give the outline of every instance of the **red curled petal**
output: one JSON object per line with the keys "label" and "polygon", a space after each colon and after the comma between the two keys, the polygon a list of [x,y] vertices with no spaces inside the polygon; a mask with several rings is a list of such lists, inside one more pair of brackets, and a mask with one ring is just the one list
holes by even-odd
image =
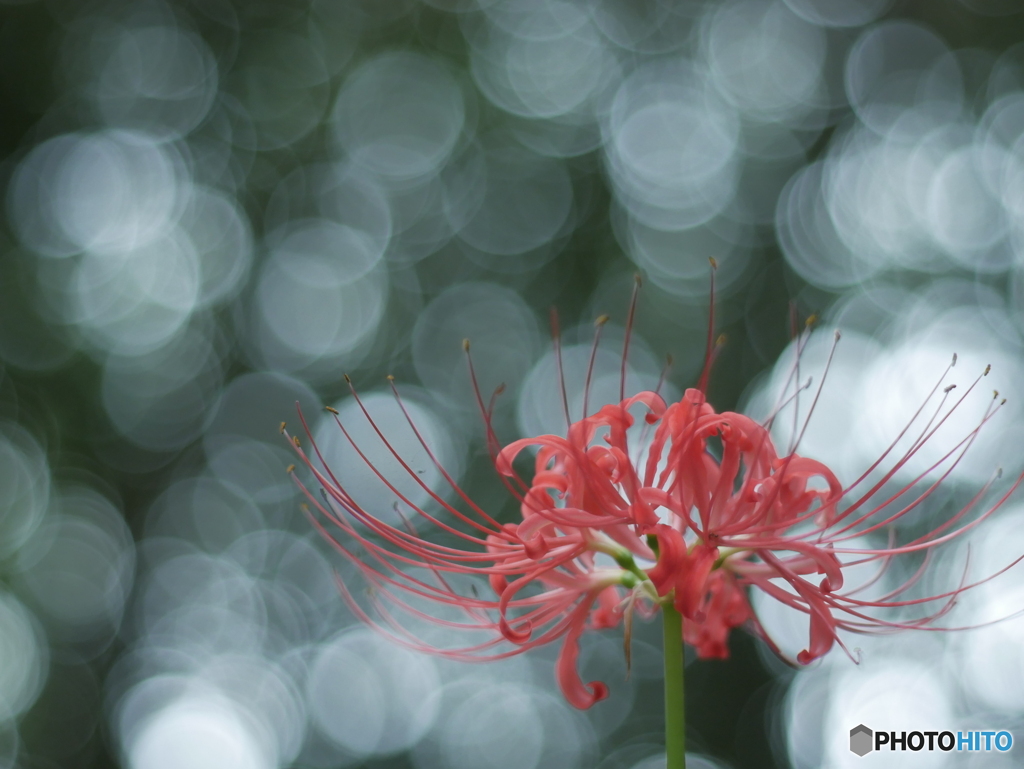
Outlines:
{"label": "red curled petal", "polygon": [[504,638],[509,641],[518,645],[528,642],[532,634],[532,625],[527,620],[523,624],[525,629],[519,630],[512,628],[505,617],[501,616],[499,619],[499,630]]}
{"label": "red curled petal", "polygon": [[826,578],[822,581],[820,589],[824,592],[838,591],[843,587],[844,581],[841,563],[832,551],[830,546],[820,546],[795,540],[789,540],[786,546],[795,551],[811,559],[818,569],[818,573],[824,574]]}
{"label": "red curled petal", "polygon": [[517,592],[534,578],[530,575],[525,575],[508,584],[500,595],[498,604],[499,618],[499,631],[506,640],[518,645],[526,644],[532,635],[533,628],[528,619],[520,621],[521,630],[513,628],[508,621],[506,614],[509,604]]}
{"label": "red curled petal", "polygon": [[685,567],[687,555],[685,542],[681,534],[669,526],[662,524],[654,525],[652,532],[657,536],[659,550],[657,564],[651,569],[647,573],[660,596],[667,595],[676,585],[678,575]]}
{"label": "red curled petal", "polygon": [[500,596],[508,586],[508,582],[506,576],[499,574],[493,573],[489,575],[489,581],[491,588],[496,595]]}
{"label": "red curled petal", "polygon": [[729,657],[728,637],[732,628],[737,627],[751,619],[753,615],[742,589],[735,582],[732,576],[722,570],[715,570],[708,580],[708,591],[710,597],[704,611],[704,618],[701,622],[691,621],[684,624],[685,640],[696,649],[699,658],[723,659]]}
{"label": "red curled petal", "polygon": [[612,628],[617,626],[623,614],[623,607],[619,589],[613,585],[600,592],[597,601],[597,607],[591,615],[591,625],[593,629],[601,629]]}
{"label": "red curled petal", "polygon": [[579,709],[587,709],[608,696],[608,688],[603,682],[595,681],[585,685],[579,675],[577,667],[579,652],[579,638],[582,633],[587,615],[596,596],[593,592],[575,608],[571,616],[569,628],[556,662],[556,680],[563,695],[570,704]]}
{"label": "red curled petal", "polygon": [[550,545],[542,534],[538,533],[530,539],[523,542],[524,553],[531,559],[538,560],[544,556],[550,549]]}
{"label": "red curled petal", "polygon": [[708,579],[719,553],[717,548],[702,544],[694,548],[687,558],[684,570],[677,576],[675,607],[686,619],[704,619],[701,612],[707,590]]}
{"label": "red curled petal", "polygon": [[697,619],[705,597],[707,582],[719,553],[717,548],[704,544],[696,546],[692,553],[688,551],[685,541],[680,533],[667,525],[659,524],[653,528],[659,543],[658,563],[647,572],[659,595],[663,596],[675,589],[674,603],[678,611],[689,619]]}
{"label": "red curled petal", "polygon": [[836,640],[836,622],[825,602],[819,598],[815,597],[811,591],[801,591],[810,608],[810,636],[808,648],[798,653],[797,660],[800,664],[806,665],[830,651]]}

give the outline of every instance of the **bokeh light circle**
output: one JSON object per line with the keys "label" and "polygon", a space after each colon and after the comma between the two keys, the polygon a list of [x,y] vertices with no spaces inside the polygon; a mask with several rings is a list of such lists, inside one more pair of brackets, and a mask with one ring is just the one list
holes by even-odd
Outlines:
{"label": "bokeh light circle", "polygon": [[3,663],[0,667],[0,692],[4,706],[0,714],[9,717],[18,716],[29,708],[39,695],[47,677],[49,661],[48,646],[42,630],[33,616],[14,596],[8,593],[0,593],[0,647]]}
{"label": "bokeh light circle", "polygon": [[447,289],[432,301],[420,314],[413,332],[412,347],[413,362],[422,384],[453,406],[464,411],[476,411],[475,398],[462,344],[464,339],[470,339],[480,389],[485,399],[502,383],[512,395],[540,350],[540,331],[533,312],[516,292],[496,284],[468,282]]}
{"label": "bokeh light circle", "polygon": [[443,65],[424,56],[407,52],[395,52],[381,55],[363,64],[345,83],[335,104],[333,117],[338,140],[353,162],[390,181],[401,182],[419,178],[436,171],[441,167],[459,139],[465,117],[465,109],[459,85]]}

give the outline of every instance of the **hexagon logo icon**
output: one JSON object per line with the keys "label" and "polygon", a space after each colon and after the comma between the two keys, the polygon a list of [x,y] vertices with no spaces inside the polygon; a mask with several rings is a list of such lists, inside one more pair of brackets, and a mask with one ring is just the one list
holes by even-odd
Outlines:
{"label": "hexagon logo icon", "polygon": [[857,755],[862,757],[873,750],[873,734],[871,729],[861,724],[850,730],[850,750]]}

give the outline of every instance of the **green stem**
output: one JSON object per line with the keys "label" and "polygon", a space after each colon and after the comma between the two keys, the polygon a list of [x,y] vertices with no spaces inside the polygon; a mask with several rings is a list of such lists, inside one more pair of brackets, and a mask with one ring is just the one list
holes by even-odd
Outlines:
{"label": "green stem", "polygon": [[665,715],[666,719],[665,738],[667,760],[665,769],[685,769],[685,717],[684,682],[683,618],[670,602],[662,607],[663,620],[665,690]]}

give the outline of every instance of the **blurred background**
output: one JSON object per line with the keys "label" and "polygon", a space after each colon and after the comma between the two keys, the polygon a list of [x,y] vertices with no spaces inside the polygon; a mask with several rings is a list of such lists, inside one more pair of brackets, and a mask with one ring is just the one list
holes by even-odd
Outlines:
{"label": "blurred background", "polygon": [[[571,408],[578,413],[594,317],[609,312],[590,405],[616,398],[623,323],[635,272],[644,277],[629,368],[629,389],[653,387],[670,354],[669,397],[696,380],[708,314],[708,256],[718,259],[717,329],[728,334],[709,392],[714,406],[765,416],[784,388],[794,359],[790,316],[822,315],[800,365],[817,377],[837,326],[845,332],[828,384],[801,446],[850,482],[880,454],[958,352],[954,381],[967,382],[992,363],[991,384],[1011,399],[907,529],[926,528],[979,490],[999,465],[1011,475],[1024,461],[1024,13],[1018,0],[0,0],[0,688],[0,767],[523,769],[654,769],[663,762],[659,625],[638,626],[628,681],[618,631],[584,637],[582,671],[611,685],[612,697],[584,714],[566,705],[553,685],[554,648],[491,665],[460,665],[401,651],[362,628],[340,600],[333,578],[343,561],[311,531],[284,469],[293,459],[277,428],[301,404],[345,484],[383,516],[394,515],[378,481],[319,416],[333,405],[371,457],[395,469],[343,385],[348,372],[374,415],[439,490],[442,486],[384,386],[393,373],[426,440],[477,502],[510,521],[517,513],[490,469],[460,345],[469,336],[485,393],[504,381],[495,424],[503,440],[563,429],[546,313],[560,309]],[[849,728],[1008,728],[1024,740],[1024,623],[1016,620],[966,634],[917,633],[850,640],[864,659],[858,667],[839,652],[798,674],[745,634],[733,633],[731,660],[688,664],[690,747],[708,767],[854,766]],[[971,536],[971,575],[984,576],[1024,551],[1024,507],[1014,500]],[[1024,578],[1012,572],[957,606],[950,624],[984,623],[1024,606]],[[913,478],[979,422],[989,389],[965,405],[905,473]],[[875,754],[874,765],[1023,765],[1019,749],[1006,755]],[[806,644],[806,620],[758,599],[762,621],[790,653]],[[937,592],[961,580],[965,547],[942,554],[926,588]],[[776,437],[788,442],[795,422],[780,420]]]}

